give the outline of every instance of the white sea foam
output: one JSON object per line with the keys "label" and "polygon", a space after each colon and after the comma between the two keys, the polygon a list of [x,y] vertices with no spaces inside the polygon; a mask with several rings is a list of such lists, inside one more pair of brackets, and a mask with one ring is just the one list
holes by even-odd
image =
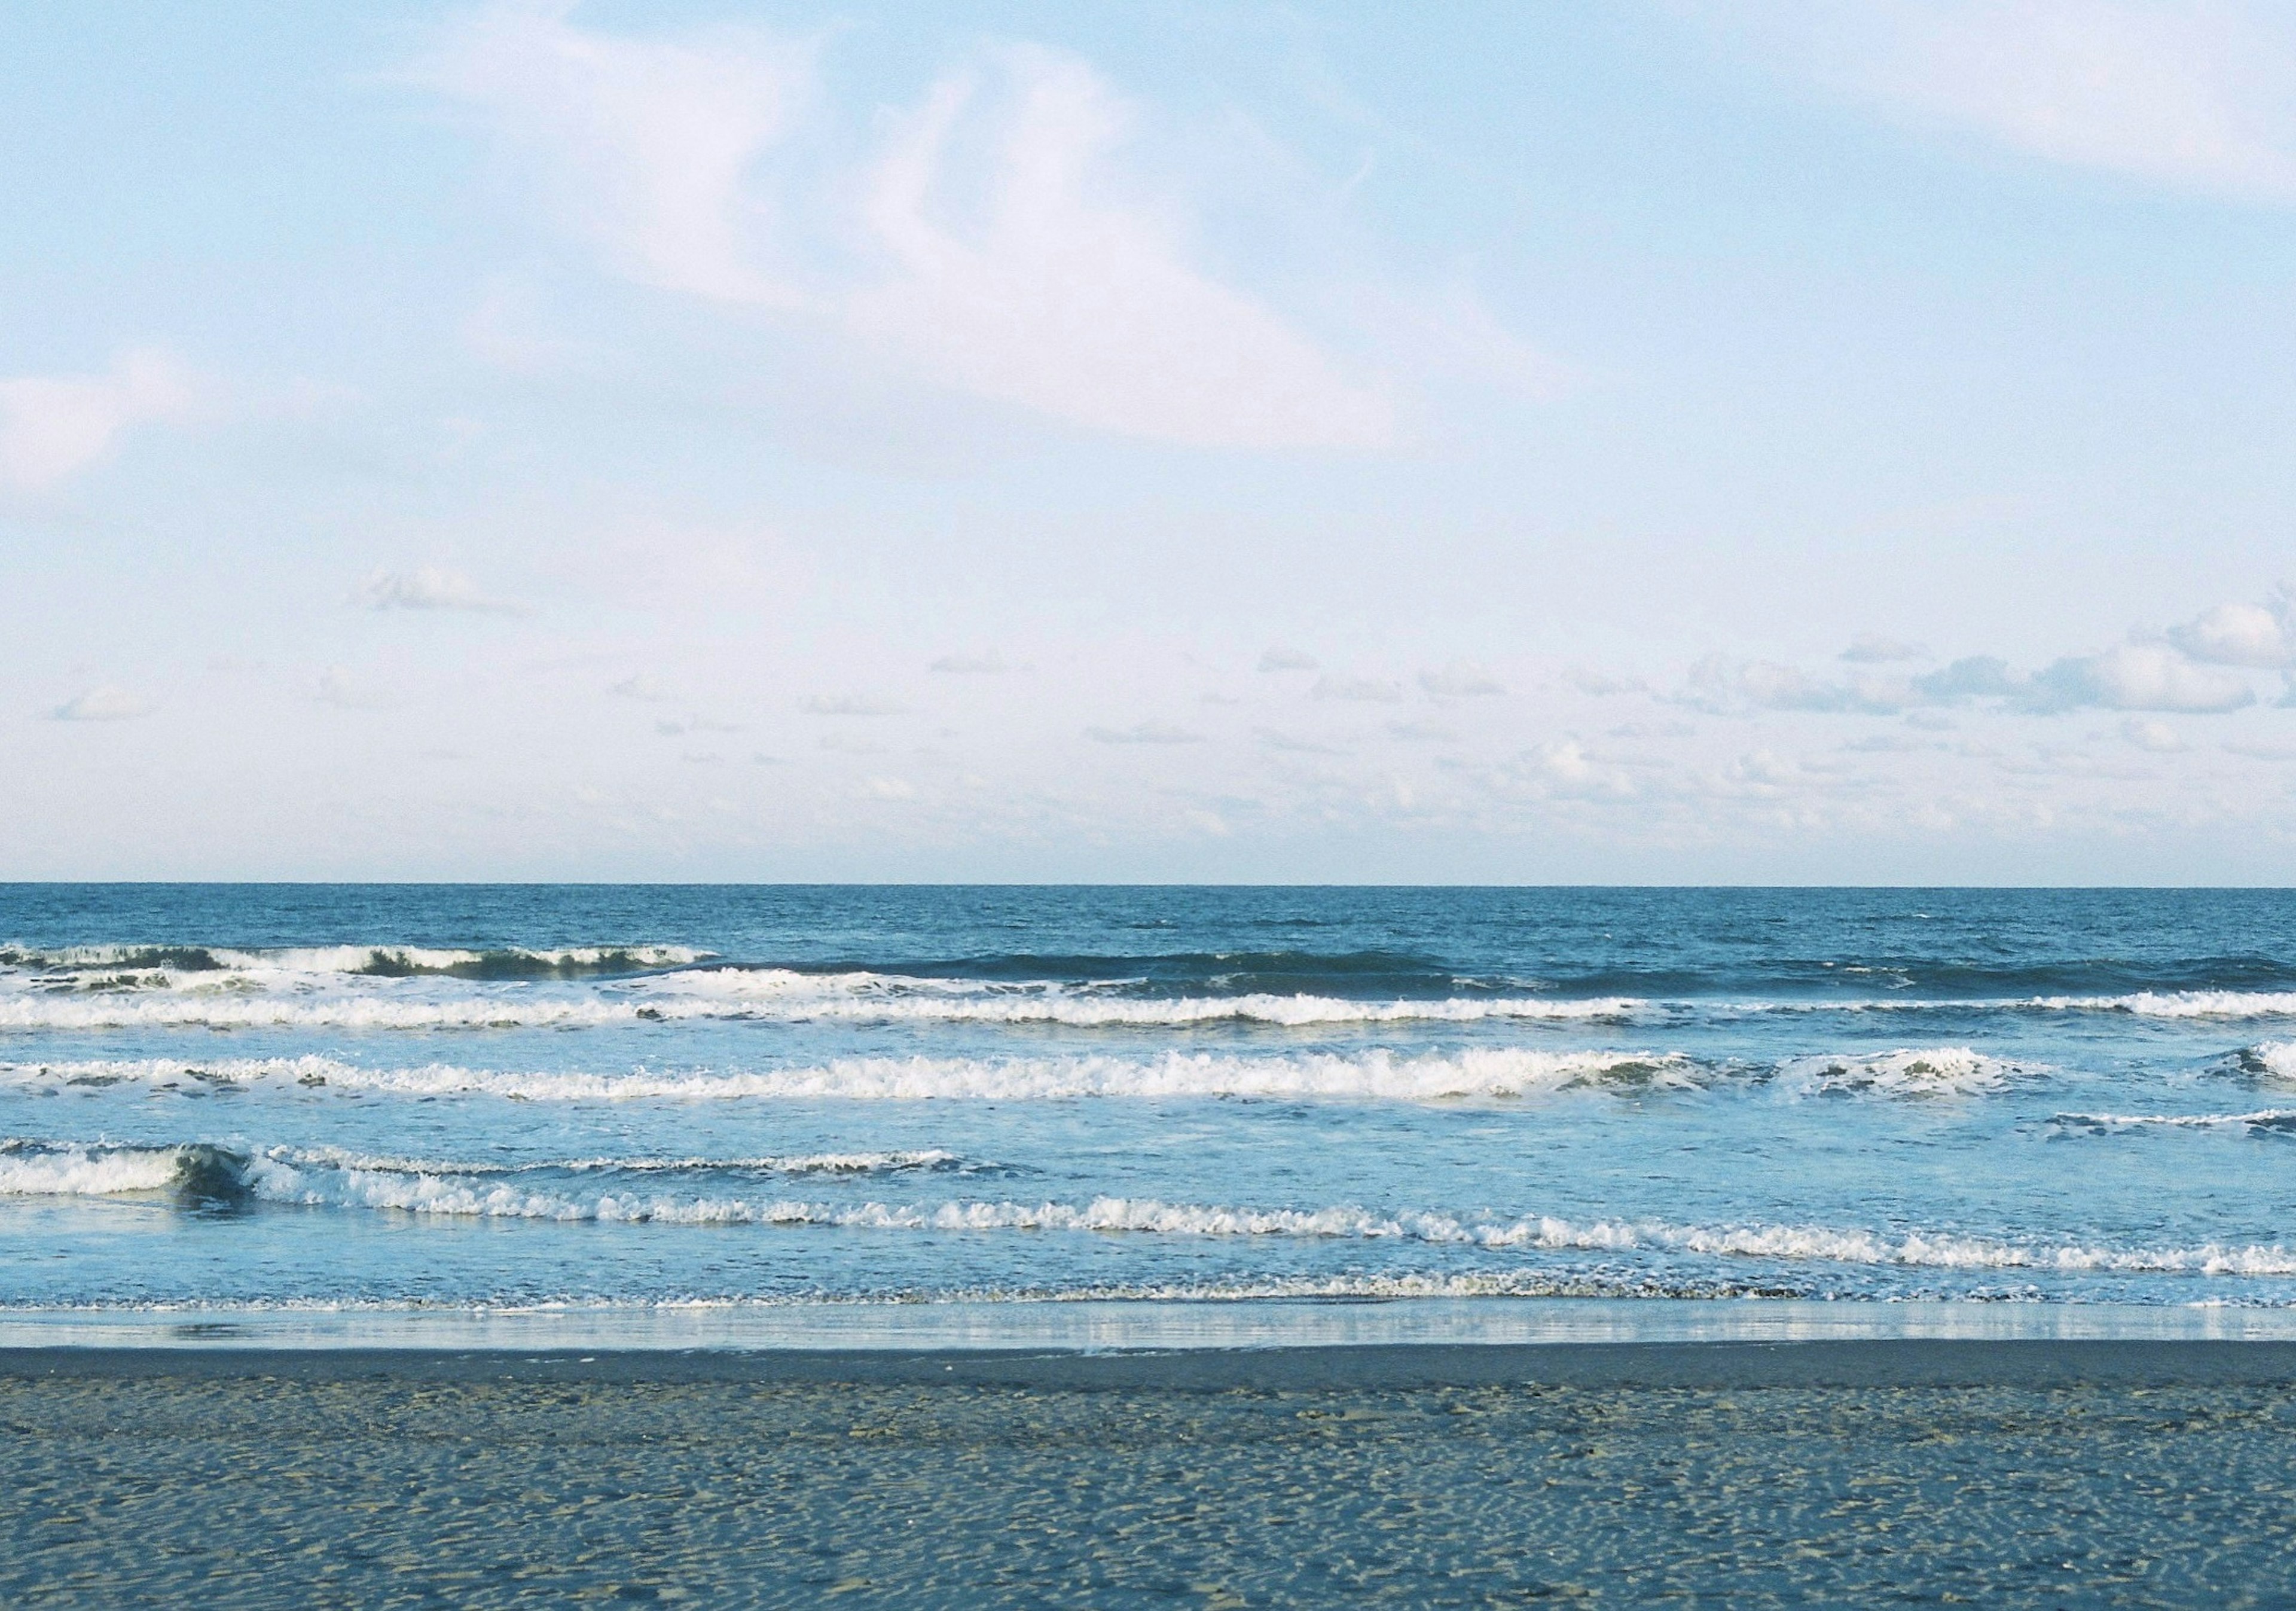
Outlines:
{"label": "white sea foam", "polygon": [[2032,998],[2026,1001],[2004,1004],[2065,1011],[2102,1011],[2165,1019],[2296,1016],[2296,991],[2194,990],[2142,991],[2120,995],[2088,997],[2063,996]]}
{"label": "white sea foam", "polygon": [[[1101,1195],[1081,1204],[980,1200],[843,1204],[723,1193],[567,1190],[565,1181],[519,1178],[551,1171],[578,1178],[599,1161],[572,1161],[489,1177],[472,1169],[279,1148],[239,1155],[204,1146],[111,1147],[12,1142],[0,1144],[0,1196],[117,1196],[180,1188],[202,1166],[256,1202],[448,1217],[961,1234],[1070,1233],[1200,1239],[1265,1238],[1401,1242],[1496,1250],[1687,1255],[1729,1261],[1958,1270],[2191,1274],[2251,1277],[2296,1277],[2296,1253],[2283,1244],[2152,1248],[2021,1242],[1948,1232],[1891,1232],[1797,1225],[1685,1225],[1653,1220],[1578,1221],[1543,1213],[1511,1216],[1329,1206],[1309,1208],[1207,1205]],[[935,1155],[871,1155],[879,1160]],[[714,1167],[695,1159],[671,1167]]]}
{"label": "white sea foam", "polygon": [[258,1156],[247,1165],[253,1195],[268,1201],[451,1216],[944,1233],[1054,1232],[1177,1237],[1395,1241],[1492,1249],[1627,1254],[1643,1251],[1729,1260],[1966,1270],[2147,1272],[2264,1277],[2296,1276],[2296,1253],[2281,1245],[2153,1249],[2021,1243],[1948,1233],[1885,1234],[1868,1230],[1776,1225],[1701,1227],[1648,1221],[1574,1221],[1549,1215],[1478,1216],[1424,1211],[1383,1212],[1352,1206],[1250,1208],[1102,1196],[1079,1204],[1057,1202],[952,1201],[936,1204],[817,1203],[799,1199],[612,1192],[575,1194],[502,1181],[487,1184],[424,1173],[361,1170],[311,1171]]}
{"label": "white sea foam", "polygon": [[1794,1057],[1778,1065],[1780,1079],[1809,1090],[1868,1091],[1889,1095],[1977,1095],[2005,1089],[2013,1081],[2037,1072],[2036,1066],[1992,1057],[1964,1046]]}
{"label": "white sea foam", "polygon": [[0,1196],[102,1196],[168,1190],[180,1179],[187,1153],[180,1147],[146,1148],[75,1146],[48,1147],[11,1142],[0,1145]]}
{"label": "white sea foam", "polygon": [[2204,1130],[2238,1128],[2296,1130],[2296,1109],[2281,1108],[2235,1114],[2131,1114],[2107,1113],[2067,1113],[2054,1115],[2053,1122],[2062,1126],[2103,1130],[2160,1129],[2193,1129]]}
{"label": "white sea foam", "polygon": [[371,1069],[318,1056],[189,1062],[164,1059],[0,1065],[0,1079],[58,1086],[135,1081],[149,1085],[291,1083],[415,1096],[480,1095],[545,1101],[796,1099],[863,1100],[1248,1097],[1435,1101],[1525,1097],[1578,1086],[1628,1084],[1688,1087],[1702,1078],[1701,1066],[1678,1056],[1624,1051],[1549,1052],[1529,1048],[1500,1048],[1411,1056],[1377,1050],[1357,1055],[1315,1054],[1261,1057],[1174,1052],[1142,1060],[1100,1056],[995,1058],[852,1058],[800,1067],[741,1071],[587,1073],[485,1070],[445,1064]]}
{"label": "white sea foam", "polygon": [[2245,1050],[2241,1060],[2253,1072],[2262,1073],[2279,1081],[2296,1082],[2296,1041],[2263,1041]]}
{"label": "white sea foam", "polygon": [[730,1019],[775,1022],[961,1023],[1090,1028],[1177,1027],[1232,1021],[1287,1026],[1502,1021],[1621,1022],[1643,1013],[1650,1004],[1623,997],[1575,999],[1476,998],[1371,1001],[1303,994],[1145,998],[1043,984],[1018,986],[867,974],[810,974],[779,969],[701,969],[570,988],[561,982],[478,983],[442,979],[426,976],[357,976],[349,968],[324,974],[297,970],[152,971],[116,988],[18,988],[0,993],[0,1029],[80,1030],[181,1027],[462,1030],[516,1027],[586,1028],[660,1021]]}

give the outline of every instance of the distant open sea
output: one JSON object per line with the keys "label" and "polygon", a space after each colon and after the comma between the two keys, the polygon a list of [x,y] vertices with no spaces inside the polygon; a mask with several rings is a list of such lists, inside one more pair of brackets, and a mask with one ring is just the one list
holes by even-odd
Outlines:
{"label": "distant open sea", "polygon": [[660,1311],[871,1302],[1446,1299],[1500,1307],[1526,1299],[2008,1300],[2030,1304],[2278,1307],[2296,1302],[2296,893],[2203,891],[0,885],[0,1305],[21,1311]]}

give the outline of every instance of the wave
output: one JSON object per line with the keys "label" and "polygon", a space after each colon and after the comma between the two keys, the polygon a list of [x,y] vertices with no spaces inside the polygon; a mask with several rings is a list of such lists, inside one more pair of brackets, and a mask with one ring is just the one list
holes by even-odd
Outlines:
{"label": "wave", "polygon": [[278,1151],[247,1155],[203,1145],[144,1148],[0,1143],[0,1194],[103,1196],[164,1191],[209,1200],[390,1211],[442,1217],[935,1233],[1054,1232],[1204,1239],[1264,1238],[1400,1242],[1500,1251],[1684,1254],[1733,1261],[1963,1270],[2189,1274],[2256,1277],[2296,1277],[2296,1252],[2281,1244],[2139,1248],[2021,1242],[1944,1232],[1903,1234],[1792,1225],[1691,1226],[1651,1220],[1575,1221],[1541,1213],[1510,1217],[1333,1206],[1308,1209],[1204,1205],[1103,1196],[1081,1203],[955,1200],[935,1204],[819,1203],[802,1199],[609,1191],[577,1194],[504,1179],[476,1180],[442,1171],[325,1164]]}
{"label": "wave", "polygon": [[304,977],[159,975],[130,984],[26,990],[0,994],[0,1029],[29,1030],[327,1028],[414,1031],[602,1027],[689,1020],[1037,1024],[1082,1028],[1183,1027],[1227,1022],[1284,1026],[1517,1021],[1623,1023],[1648,1013],[1651,1004],[1622,997],[1575,1000],[1459,998],[1423,1000],[1366,1001],[1319,996],[1129,997],[1046,986],[981,988],[961,981],[892,979],[875,974],[813,975],[782,970],[718,969],[662,974],[615,986],[613,993],[544,994],[514,986],[472,994],[403,989],[404,975],[375,975],[365,988],[316,987]]}
{"label": "wave", "polygon": [[1546,1052],[1525,1048],[1399,1056],[1387,1051],[1261,1057],[1174,1052],[1143,1060],[1096,1056],[984,1059],[915,1056],[839,1059],[821,1064],[765,1070],[598,1073],[489,1070],[443,1064],[398,1068],[366,1068],[317,1056],[192,1062],[172,1059],[0,1064],[0,1080],[58,1086],[234,1087],[287,1083],[421,1097],[473,1095],[535,1101],[801,1099],[862,1100],[1250,1097],[1431,1101],[1519,1097],[1581,1086],[1693,1087],[1710,1071],[1677,1055],[1619,1051]]}
{"label": "wave", "polygon": [[1780,1080],[1811,1091],[1866,1091],[1894,1095],[1954,1095],[1980,1094],[2004,1089],[2019,1079],[2040,1073],[2039,1065],[1992,1057],[1962,1046],[1846,1055],[1800,1056],[1778,1064]]}
{"label": "wave", "polygon": [[2165,1019],[2296,1016],[2296,991],[2256,991],[2214,990],[2187,990],[2173,991],[2143,991],[2114,996],[2035,998],[2026,1002],[2004,1004],[2060,1011],[2097,1011]]}
{"label": "wave", "polygon": [[[205,1142],[144,1146],[103,1143],[60,1143],[13,1137],[0,1140],[0,1196],[112,1196],[166,1194],[196,1204],[238,1204],[255,1200],[402,1207],[427,1212],[493,1212],[446,1206],[459,1202],[498,1204],[541,1200],[516,1190],[517,1179],[542,1176],[712,1176],[859,1177],[930,1173],[1002,1173],[1001,1165],[973,1165],[956,1154],[940,1149],[816,1154],[737,1158],[597,1157],[517,1163],[398,1158],[355,1153],[334,1147],[241,1150]],[[338,1182],[330,1193],[310,1184],[324,1179]]]}
{"label": "wave", "polygon": [[2241,1129],[2269,1134],[2296,1133],[2296,1109],[2268,1109],[2240,1114],[2127,1114],[2106,1113],[2065,1113],[2054,1115],[2051,1122],[2061,1129],[2102,1134],[2129,1130]]}
{"label": "wave", "polygon": [[47,948],[0,944],[0,968],[32,973],[51,988],[103,990],[179,988],[215,982],[214,974],[241,975],[250,981],[330,976],[373,979],[432,977],[482,981],[569,980],[646,973],[708,961],[714,954],[689,947],[651,944],[584,946],[551,949],[509,947],[475,949],[383,944],[248,949],[198,945],[104,944]]}

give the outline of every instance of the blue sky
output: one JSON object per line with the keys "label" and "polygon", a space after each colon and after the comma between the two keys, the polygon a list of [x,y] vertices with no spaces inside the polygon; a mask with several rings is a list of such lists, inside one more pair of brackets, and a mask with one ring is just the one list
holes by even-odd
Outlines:
{"label": "blue sky", "polygon": [[570,4],[15,8],[0,18],[0,876],[2284,882],[2296,873],[2295,563],[2296,22],[2264,4],[1974,4],[1348,6],[914,4],[893,19],[811,6]]}

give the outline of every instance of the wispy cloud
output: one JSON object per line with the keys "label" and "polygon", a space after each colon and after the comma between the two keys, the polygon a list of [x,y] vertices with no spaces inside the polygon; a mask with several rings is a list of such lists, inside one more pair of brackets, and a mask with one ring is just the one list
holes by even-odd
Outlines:
{"label": "wispy cloud", "polygon": [[2169,631],[2169,637],[2185,654],[2196,661],[2225,665],[2276,669],[2296,664],[2296,600],[2284,588],[2266,605],[2241,603],[2219,604]]}
{"label": "wispy cloud", "polygon": [[1867,102],[1908,122],[1958,127],[2055,161],[2120,174],[2171,187],[2276,205],[2296,201],[2296,96],[2289,92],[2296,61],[2296,17],[2284,5],[2232,0],[1861,0],[1857,5],[1814,6],[1786,0],[1691,0],[1685,10],[1755,44],[1767,61],[1795,68],[1844,95]]}
{"label": "wispy cloud", "polygon": [[102,460],[125,432],[138,424],[183,416],[193,399],[190,382],[178,366],[165,354],[149,350],[124,353],[107,374],[94,375],[24,376],[0,380],[0,487],[38,492],[61,484]]}
{"label": "wispy cloud", "polygon": [[624,279],[725,304],[775,310],[814,335],[844,342],[952,390],[1093,430],[1179,445],[1243,448],[1377,448],[1394,438],[1394,409],[1382,387],[1345,367],[1284,316],[1201,267],[1174,197],[1135,195],[1117,157],[1136,129],[1136,108],[1086,62],[1037,46],[993,49],[935,82],[919,104],[881,121],[882,138],[858,169],[828,165],[798,136],[812,97],[814,47],[749,25],[650,38],[577,27],[567,6],[512,2],[465,15],[414,72],[419,82],[477,111],[547,195],[553,215]]}
{"label": "wispy cloud", "polygon": [[641,284],[727,302],[785,306],[801,300],[783,279],[758,267],[771,230],[764,190],[754,182],[758,160],[784,136],[811,76],[810,50],[759,27],[722,27],[675,40],[611,35],[578,28],[568,20],[570,4],[512,0],[463,15],[413,74],[430,87],[484,111],[504,148],[538,181],[555,217],[603,255],[615,272]]}

